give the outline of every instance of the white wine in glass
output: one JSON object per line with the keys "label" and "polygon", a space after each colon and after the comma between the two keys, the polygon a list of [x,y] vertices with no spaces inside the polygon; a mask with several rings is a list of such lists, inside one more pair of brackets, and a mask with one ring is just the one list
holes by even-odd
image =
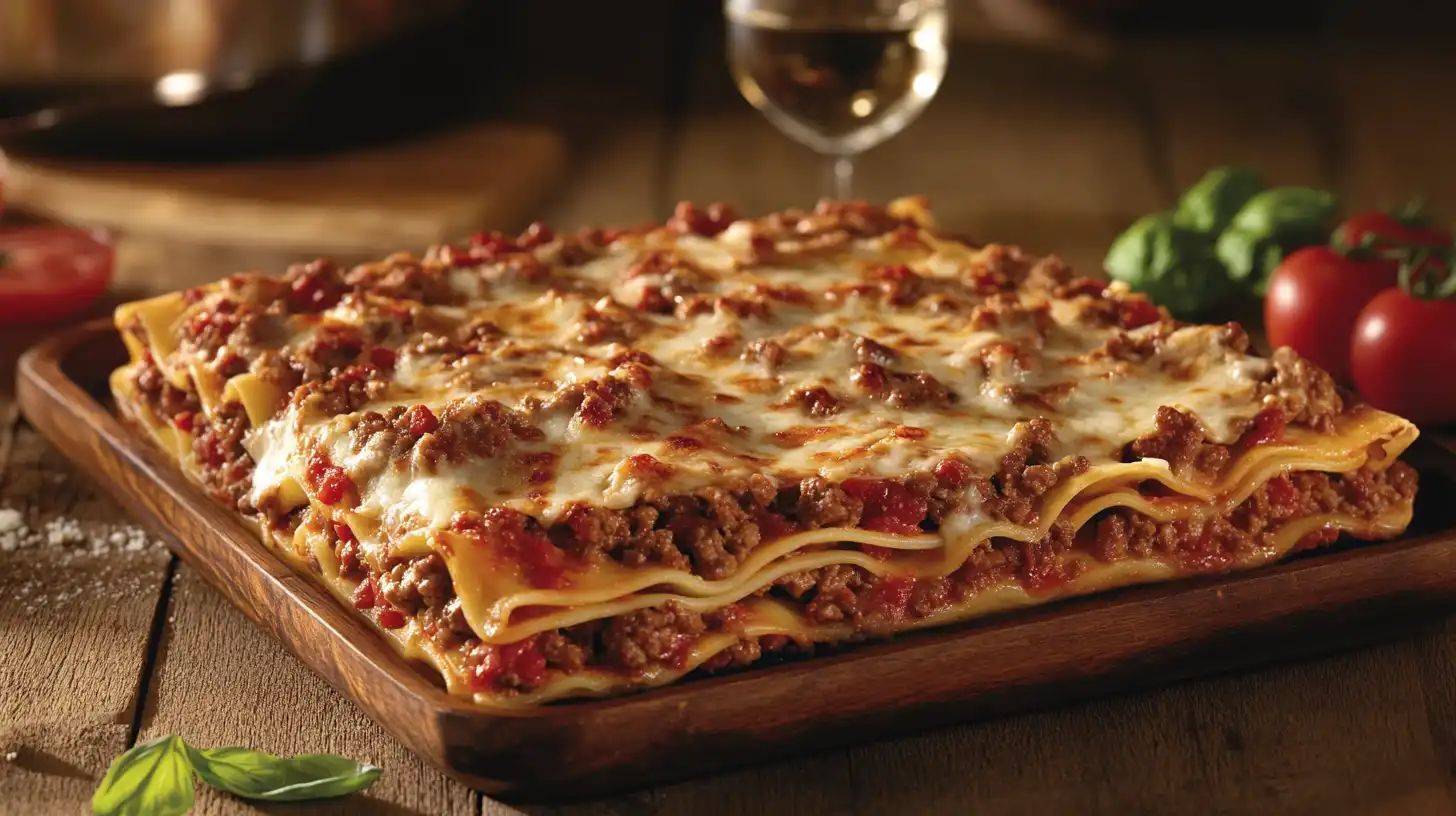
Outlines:
{"label": "white wine in glass", "polygon": [[850,198],[854,157],[903,130],[926,106],[938,90],[947,67],[947,0],[725,0],[729,59],[740,93],[782,132],[831,160],[834,198],[845,200]]}

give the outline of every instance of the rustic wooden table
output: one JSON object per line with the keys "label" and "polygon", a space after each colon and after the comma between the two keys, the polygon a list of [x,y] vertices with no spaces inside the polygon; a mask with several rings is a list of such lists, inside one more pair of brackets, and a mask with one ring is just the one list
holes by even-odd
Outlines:
{"label": "rustic wooden table", "polygon": [[[942,94],[918,124],[862,160],[858,193],[873,200],[913,191],[930,195],[946,225],[972,235],[1057,252],[1082,268],[1096,268],[1111,237],[1136,215],[1167,205],[1177,191],[1215,163],[1251,163],[1278,182],[1324,185],[1355,205],[1390,204],[1421,192],[1439,213],[1456,216],[1456,175],[1451,126],[1456,123],[1456,54],[1450,47],[1451,15],[1410,3],[1415,19],[1354,3],[1310,36],[1255,42],[1212,38],[1030,49],[974,38],[958,44]],[[524,809],[531,813],[800,813],[1456,812],[1456,622],[1419,620],[1374,648],[856,748],[581,805]],[[281,753],[327,751],[380,763],[386,772],[366,796],[337,804],[337,812],[481,814],[516,812],[442,776],[406,752],[135,527],[17,418],[10,397],[0,392],[0,506],[22,514],[0,516],[0,812],[23,814],[80,811],[111,758],[139,740],[174,732],[203,745],[242,744]],[[551,62],[537,63],[530,83],[507,96],[513,115],[557,124],[573,148],[570,182],[543,218],[562,227],[661,218],[677,199],[728,200],[751,212],[813,202],[821,189],[818,165],[740,102],[728,81],[715,31],[665,1],[636,48],[589,36],[612,12],[555,41],[600,65],[594,84]],[[117,297],[212,279],[240,268],[277,267],[290,259],[278,253],[153,244],[124,241]],[[243,812],[250,805],[200,789],[197,813]],[[33,334],[11,331],[2,341],[6,364]]]}

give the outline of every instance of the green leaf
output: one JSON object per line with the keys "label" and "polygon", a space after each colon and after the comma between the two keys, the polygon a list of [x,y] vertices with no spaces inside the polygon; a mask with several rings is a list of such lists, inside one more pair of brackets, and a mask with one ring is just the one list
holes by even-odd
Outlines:
{"label": "green leaf", "polygon": [[1221,167],[1210,171],[1181,195],[1174,213],[1174,223],[1183,228],[1216,235],[1225,229],[1244,205],[1267,188],[1262,175],[1255,170],[1235,167]]}
{"label": "green leaf", "polygon": [[187,747],[179,737],[167,736],[136,746],[114,759],[92,798],[92,812],[101,816],[112,814],[131,816],[181,816],[191,809],[194,799],[194,780]]}
{"label": "green leaf", "polygon": [[239,747],[223,747],[190,752],[198,775],[208,785],[244,798],[273,801],[289,801],[335,797],[350,794],[368,788],[381,774],[381,768],[332,755],[312,754],[290,757],[280,757]]}
{"label": "green leaf", "polygon": [[1335,210],[1335,197],[1327,191],[1300,187],[1284,187],[1265,191],[1249,199],[1230,222],[1229,229],[1270,235],[1285,232],[1328,227]]}
{"label": "green leaf", "polygon": [[1217,240],[1214,252],[1231,279],[1240,282],[1258,295],[1266,289],[1269,275],[1287,254],[1299,248],[1328,243],[1331,223],[1335,210],[1335,197],[1328,192],[1309,188],[1288,187],[1269,190],[1253,197],[1239,211]]}
{"label": "green leaf", "polygon": [[1188,318],[1206,313],[1225,302],[1235,289],[1213,252],[1212,237],[1198,231],[1178,226],[1172,213],[1160,213],[1142,217],[1115,240],[1103,264],[1110,276],[1125,283],[1134,290],[1147,294],[1154,302],[1167,308],[1175,317]]}
{"label": "green leaf", "polygon": [[1138,219],[1114,240],[1104,261],[1104,267],[1111,277],[1125,282],[1136,289],[1146,275],[1153,258],[1158,234],[1172,228],[1172,215],[1167,213],[1155,213]]}

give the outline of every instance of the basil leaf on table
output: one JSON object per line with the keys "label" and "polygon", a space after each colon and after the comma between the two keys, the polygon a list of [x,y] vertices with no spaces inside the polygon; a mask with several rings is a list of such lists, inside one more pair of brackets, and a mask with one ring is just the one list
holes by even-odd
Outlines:
{"label": "basil leaf on table", "polygon": [[1173,216],[1175,224],[1186,229],[1217,235],[1226,229],[1240,210],[1254,197],[1266,189],[1263,176],[1255,170],[1235,167],[1221,167],[1209,171],[1200,180],[1183,192],[1179,199]]}
{"label": "basil leaf on table", "polygon": [[1303,247],[1327,243],[1336,204],[1334,196],[1328,192],[1309,188],[1285,187],[1266,191],[1253,197],[1241,208],[1227,228],[1217,239],[1215,254],[1227,270],[1229,277],[1262,296],[1266,290],[1269,275],[1288,253]]}
{"label": "basil leaf on table", "polygon": [[180,816],[191,809],[194,799],[194,781],[186,744],[179,737],[167,736],[138,745],[122,754],[113,761],[92,798],[92,814],[126,816]]}
{"label": "basil leaf on table", "polygon": [[1186,318],[1197,316],[1221,305],[1235,291],[1228,275],[1215,256],[1211,237],[1204,233],[1177,225],[1175,213],[1158,213],[1141,218],[1116,239],[1103,263],[1111,278],[1122,281],[1134,290],[1145,293],[1154,302],[1167,308],[1175,317]]}
{"label": "basil leaf on table", "polygon": [[249,800],[294,801],[339,797],[368,788],[380,775],[381,768],[332,755],[312,754],[282,757],[238,747],[195,749],[178,737],[168,735],[134,747],[115,759],[92,798],[92,813],[107,816],[181,816],[190,810],[194,801],[194,773],[210,786]]}
{"label": "basil leaf on table", "polygon": [[337,797],[363,790],[373,783],[382,772],[379,767],[332,755],[314,754],[280,757],[240,747],[223,747],[191,751],[192,762],[197,774],[208,785],[248,799],[275,801],[290,801]]}

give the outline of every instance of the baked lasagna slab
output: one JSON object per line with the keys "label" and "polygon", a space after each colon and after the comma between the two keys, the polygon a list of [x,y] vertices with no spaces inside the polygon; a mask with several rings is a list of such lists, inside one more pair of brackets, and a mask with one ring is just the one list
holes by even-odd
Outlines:
{"label": "baked lasagna slab", "polygon": [[1240,326],[1179,324],[1143,297],[1074,273],[1060,261],[1000,245],[975,246],[939,233],[919,198],[879,206],[839,202],[747,220],[722,207],[680,206],[664,225],[557,235],[537,224],[516,238],[496,234],[346,269],[322,260],[269,276],[251,274],[121,307],[115,316],[132,358],[111,380],[120,407],[215,496],[255,523],[271,545],[373,624],[405,654],[437,668],[449,691],[491,707],[620,694],[1110,588],[1255,567],[1347,536],[1375,541],[1399,535],[1410,521],[1417,474],[1397,459],[1418,433],[1410,422],[1361,404],[1289,349],[1255,357]]}

